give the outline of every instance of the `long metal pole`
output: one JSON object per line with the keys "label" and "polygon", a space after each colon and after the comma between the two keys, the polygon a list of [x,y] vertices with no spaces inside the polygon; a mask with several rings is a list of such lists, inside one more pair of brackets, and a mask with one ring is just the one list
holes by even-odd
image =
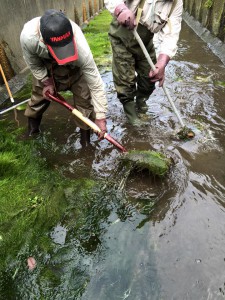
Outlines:
{"label": "long metal pole", "polygon": [[[150,56],[146,49],[146,48],[142,40],[136,30],[135,28],[133,31],[134,35],[140,46],[145,56],[149,63],[149,64],[153,71],[156,70],[155,65],[154,65]],[[185,127],[183,120],[182,120],[180,115],[177,109],[174,104],[174,102],[170,95],[168,90],[164,84],[162,85],[164,92],[166,95],[173,109],[173,110],[177,117],[182,127]]]}
{"label": "long metal pole", "polygon": [[31,99],[26,99],[28,100],[25,100],[17,104],[6,109],[2,111],[0,111],[0,114],[3,114],[9,111],[14,109],[19,106],[29,101]]}

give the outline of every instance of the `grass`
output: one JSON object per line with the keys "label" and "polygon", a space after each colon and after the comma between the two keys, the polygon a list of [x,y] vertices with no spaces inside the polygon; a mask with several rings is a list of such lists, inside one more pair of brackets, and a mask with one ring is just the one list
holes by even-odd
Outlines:
{"label": "grass", "polygon": [[112,19],[111,15],[107,10],[103,10],[99,15],[92,19],[89,23],[83,30],[84,33],[88,43],[90,47],[95,61],[97,66],[100,67],[105,67],[109,65],[111,65],[111,56],[112,54],[111,47],[108,35],[109,26]]}
{"label": "grass", "polygon": [[72,231],[78,232],[84,226],[88,224],[87,219],[91,212],[93,213],[93,204],[100,196],[96,198],[94,190],[99,183],[86,178],[82,178],[77,180],[73,180],[64,177],[50,165],[46,162],[45,158],[40,156],[40,150],[41,144],[36,140],[19,140],[18,138],[23,132],[23,128],[15,128],[15,125],[6,120],[0,121],[0,129],[1,133],[0,140],[0,250],[1,254],[0,259],[0,278],[2,272],[12,264],[11,262],[18,261],[27,257],[36,250],[40,253],[51,253],[54,248],[49,233],[58,223],[65,222],[67,229],[72,228]]}
{"label": "grass", "polygon": [[[78,234],[82,247],[87,251],[93,251],[93,238],[101,233],[103,220],[107,220],[110,210],[109,203],[112,197],[113,189],[104,189],[99,182],[85,178],[73,181],[64,177],[40,155],[40,143],[34,140],[18,140],[25,128],[15,128],[15,125],[6,120],[0,120],[0,127],[0,253],[0,278],[6,278],[5,286],[0,283],[0,299],[1,297],[1,288],[7,288],[11,293],[11,286],[7,280],[20,277],[25,267],[27,257],[36,253],[39,260],[46,254],[54,256],[55,247],[49,235],[54,226],[62,222],[68,230],[68,236],[74,238]],[[111,48],[108,36],[109,24],[112,18],[108,11],[103,11],[97,16],[83,29],[98,67],[111,65]],[[147,165],[154,174],[164,175],[169,167],[169,162],[157,153],[151,157],[152,161],[149,167],[149,151],[142,153],[142,160],[140,165],[140,152],[133,154],[132,161],[139,169],[143,169]],[[41,267],[40,287],[43,281],[58,286],[60,282],[57,273],[43,263]],[[24,89],[20,90],[14,98],[22,100],[29,98],[31,82],[28,76],[28,81]],[[64,98],[70,97],[71,93],[65,93]],[[157,167],[152,163],[157,162]]]}
{"label": "grass", "polygon": [[13,124],[3,120],[0,124],[1,135],[0,140],[0,236],[1,266],[3,266],[8,253],[15,256],[19,248],[23,245],[44,232],[47,228],[49,229],[60,217],[65,208],[65,202],[63,192],[63,187],[67,182],[58,174],[49,168],[44,160],[39,156],[39,152],[37,146],[34,141],[18,141],[17,135],[21,134],[22,129],[15,129]]}
{"label": "grass", "polygon": [[[55,226],[63,216],[67,215],[68,222],[76,217],[77,228],[82,226],[85,219],[85,215],[90,208],[85,209],[85,202],[90,202],[91,197],[89,193],[92,189],[93,183],[87,179],[79,180],[75,182],[63,177],[55,170],[53,166],[49,165],[45,159],[40,156],[40,149],[41,145],[34,140],[18,140],[25,128],[18,128],[13,124],[6,120],[0,120],[0,224],[0,272],[4,270],[9,262],[14,260],[19,254],[22,248],[26,246],[30,249],[38,244],[39,250],[48,252],[52,246],[50,238],[48,236],[49,230]],[[111,63],[111,48],[107,33],[112,16],[107,10],[100,12],[100,16],[96,16],[83,30],[89,44],[95,60],[98,66],[106,66]],[[31,76],[28,76],[27,83],[19,92],[14,95],[14,98],[21,101],[30,97],[31,91]],[[75,188],[79,188],[79,193],[74,192],[73,195],[77,199],[77,203],[74,208],[70,202],[70,198],[64,191],[71,187]],[[63,94],[65,98],[70,97],[70,93]]]}

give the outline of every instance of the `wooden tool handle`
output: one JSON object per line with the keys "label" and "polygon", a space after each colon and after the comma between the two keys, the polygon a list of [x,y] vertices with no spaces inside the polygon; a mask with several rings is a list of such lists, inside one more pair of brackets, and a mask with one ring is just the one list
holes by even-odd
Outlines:
{"label": "wooden tool handle", "polygon": [[76,116],[91,128],[95,131],[97,132],[101,132],[101,130],[96,124],[86,117],[84,116],[83,115],[81,112],[74,108],[72,111],[72,113]]}
{"label": "wooden tool handle", "polygon": [[12,93],[11,92],[7,81],[2,67],[0,63],[0,69],[3,79],[9,95],[11,102],[14,102],[14,100],[12,96]]}

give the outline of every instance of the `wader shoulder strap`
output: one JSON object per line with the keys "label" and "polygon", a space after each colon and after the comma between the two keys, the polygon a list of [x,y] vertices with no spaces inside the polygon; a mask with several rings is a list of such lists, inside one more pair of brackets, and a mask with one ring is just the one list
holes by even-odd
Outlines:
{"label": "wader shoulder strap", "polygon": [[[137,14],[136,18],[137,26],[139,22],[142,14],[143,9],[145,2],[145,0],[140,0],[140,2],[138,6]],[[170,17],[177,3],[177,0],[173,0],[173,2],[170,12],[168,16],[168,18]]]}
{"label": "wader shoulder strap", "polygon": [[137,15],[136,17],[137,27],[140,20],[142,13],[145,2],[145,0],[140,0],[140,2],[138,6]]}
{"label": "wader shoulder strap", "polygon": [[168,19],[170,17],[177,3],[177,0],[173,0],[173,2],[170,12],[168,16]]}
{"label": "wader shoulder strap", "polygon": [[172,31],[172,26],[171,22],[170,17],[177,3],[177,0],[173,0],[173,2],[170,12],[168,16],[168,22],[167,22],[170,30],[170,34]]}

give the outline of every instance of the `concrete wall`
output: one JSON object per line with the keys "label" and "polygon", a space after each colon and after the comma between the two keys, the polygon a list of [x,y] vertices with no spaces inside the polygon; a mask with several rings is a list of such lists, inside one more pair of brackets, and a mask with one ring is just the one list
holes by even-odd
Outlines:
{"label": "concrete wall", "polygon": [[[46,9],[53,8],[64,11],[69,18],[73,20],[81,26],[92,15],[104,7],[104,0],[22,0],[0,0],[0,62],[4,67],[7,79],[9,79],[15,74],[17,74],[26,67],[25,63],[23,59],[19,41],[19,36],[25,22],[37,16],[42,15]],[[225,42],[225,0],[184,0],[184,10],[196,20],[200,22],[202,26],[208,29],[212,34],[223,42]],[[0,84],[2,83],[2,79],[0,75]]]}
{"label": "concrete wall", "polygon": [[223,42],[225,42],[225,0],[184,0],[184,10],[187,12],[202,24],[202,26],[208,29],[214,36],[218,38]]}
{"label": "concrete wall", "polygon": [[[41,16],[46,9],[52,8],[64,11],[68,17],[80,25],[93,14],[99,11],[99,9],[103,8],[103,0],[31,0],[0,0],[0,63],[5,66],[5,71],[7,79],[11,78],[13,74],[17,74],[26,67],[25,63],[23,59],[19,39],[24,23],[37,16]],[[0,75],[0,83],[2,83],[2,79]]]}

